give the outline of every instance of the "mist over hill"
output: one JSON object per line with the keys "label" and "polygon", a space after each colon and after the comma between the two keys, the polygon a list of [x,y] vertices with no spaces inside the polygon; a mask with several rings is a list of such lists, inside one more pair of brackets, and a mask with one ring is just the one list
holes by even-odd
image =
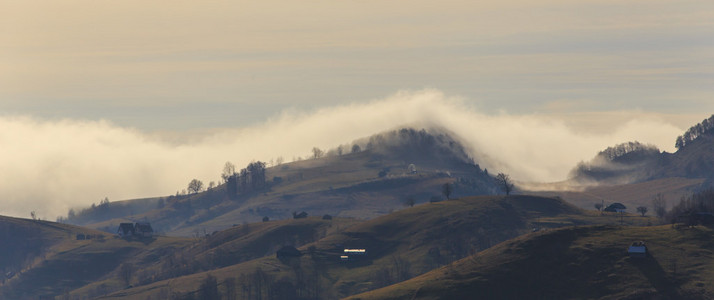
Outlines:
{"label": "mist over hill", "polygon": [[[262,179],[256,179],[246,170],[237,171],[221,184],[199,193],[115,202],[104,201],[98,205],[79,209],[62,218],[63,222],[88,226],[110,232],[121,222],[141,220],[151,221],[158,230],[174,235],[191,236],[197,231],[211,231],[224,229],[235,224],[258,221],[266,217],[270,219],[289,219],[296,213],[304,211],[311,215],[328,215],[340,217],[371,218],[401,209],[410,201],[414,204],[445,200],[443,185],[450,186],[450,197],[497,194],[498,190],[491,176],[470,158],[465,147],[451,134],[442,129],[420,129],[404,128],[376,134],[326,151],[316,149],[313,158],[268,167],[261,173]],[[259,186],[246,184],[251,181],[262,180]],[[250,165],[265,166],[258,162]]]}
{"label": "mist over hill", "polygon": [[588,162],[582,162],[571,171],[570,178],[577,182],[584,184],[625,184],[670,177],[697,178],[714,179],[714,143],[713,116],[693,126],[675,140],[675,144],[678,150],[674,153],[662,152],[655,146],[634,142],[623,143],[603,150]]}
{"label": "mist over hill", "polygon": [[248,127],[232,128],[202,128],[178,132],[148,132],[102,120],[84,120],[74,119],[46,120],[31,116],[0,116],[0,140],[4,153],[0,158],[0,198],[3,202],[0,213],[15,216],[28,216],[32,210],[45,220],[66,214],[69,209],[86,207],[107,197],[112,201],[172,195],[181,190],[194,178],[205,182],[220,181],[220,171],[226,160],[243,167],[253,160],[267,162],[281,159],[286,162],[311,156],[311,148],[332,149],[338,145],[388,130],[403,128],[444,128],[463,145],[467,155],[489,170],[506,172],[517,180],[545,182],[563,180],[574,165],[607,146],[630,140],[653,144],[664,150],[675,149],[670,141],[683,131],[672,119],[690,118],[643,112],[619,112],[584,114],[516,114],[504,112],[487,112],[457,97],[446,95],[436,89],[403,91],[371,101],[346,105],[323,107],[308,111],[294,109],[277,112],[274,117]]}

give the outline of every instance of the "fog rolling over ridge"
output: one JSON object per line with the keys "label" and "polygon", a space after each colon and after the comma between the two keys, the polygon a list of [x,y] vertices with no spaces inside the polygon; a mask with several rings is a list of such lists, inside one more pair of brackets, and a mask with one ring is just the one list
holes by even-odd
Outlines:
{"label": "fog rolling over ridge", "polygon": [[[371,102],[322,108],[312,111],[284,111],[263,123],[248,127],[208,130],[203,133],[173,133],[171,138],[162,138],[159,134],[118,126],[105,120],[42,120],[28,116],[0,116],[0,149],[0,214],[27,218],[33,210],[41,217],[53,220],[56,216],[65,214],[70,207],[86,206],[106,197],[113,201],[133,198],[170,195],[185,188],[190,179],[197,178],[205,182],[218,181],[223,164],[228,160],[241,167],[253,160],[269,161],[282,156],[287,163],[295,157],[308,157],[313,146],[327,149],[384,131],[403,127],[424,128],[445,128],[461,141],[477,163],[493,172],[507,172],[516,180],[545,182],[563,180],[578,162],[589,159],[606,147],[626,141],[634,140],[655,145],[665,151],[674,151],[674,139],[683,132],[683,126],[675,125],[659,114],[641,112],[592,114],[590,122],[604,126],[587,129],[579,128],[578,123],[550,114],[513,115],[506,113],[486,114],[454,97],[430,89],[419,91],[405,91]],[[622,121],[624,113],[626,121],[609,122],[608,117]],[[692,124],[702,118],[695,115]]]}

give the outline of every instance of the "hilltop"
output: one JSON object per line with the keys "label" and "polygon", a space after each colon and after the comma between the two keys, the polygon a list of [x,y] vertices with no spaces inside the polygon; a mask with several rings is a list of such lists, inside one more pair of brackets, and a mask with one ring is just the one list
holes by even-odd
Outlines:
{"label": "hilltop", "polygon": [[642,144],[638,142],[629,142],[610,147],[600,152],[589,162],[580,164],[571,171],[571,180],[586,184],[622,184],[648,181],[657,179],[677,177],[686,178],[706,178],[710,180],[714,177],[714,115],[711,117],[691,127],[683,136],[679,136],[675,143],[678,150],[674,153],[662,152],[654,146]]}
{"label": "hilltop", "polygon": [[531,189],[530,193],[545,196],[559,196],[569,202],[586,209],[593,209],[594,205],[602,203],[606,206],[614,202],[623,203],[632,211],[637,207],[642,206],[652,208],[652,199],[657,198],[664,199],[669,207],[680,201],[680,199],[712,186],[714,181],[714,122],[714,115],[691,128],[682,136],[678,137],[676,143],[678,150],[674,153],[662,152],[654,146],[635,142],[628,142],[610,147],[598,153],[592,160],[578,164],[571,172],[568,180],[556,183],[524,185],[524,189]]}
{"label": "hilltop", "polygon": [[[352,299],[466,299],[476,295],[482,299],[507,299],[526,298],[559,299],[711,299],[714,295],[712,269],[714,262],[712,258],[714,230],[703,227],[676,229],[669,226],[642,227],[589,226],[568,228],[530,234],[502,243],[487,250],[399,284],[347,298]],[[625,251],[631,242],[645,240],[651,255],[644,259],[629,258]]]}
{"label": "hilltop", "polygon": [[304,211],[313,216],[329,215],[364,219],[373,218],[403,208],[406,198],[413,198],[417,204],[443,198],[442,186],[447,183],[452,184],[454,197],[495,194],[497,191],[490,176],[469,158],[464,147],[448,133],[441,130],[427,130],[401,129],[376,135],[327,151],[328,155],[272,166],[265,166],[264,181],[259,188],[248,189],[241,186],[236,190],[236,182],[225,183],[200,193],[157,198],[105,203],[84,210],[67,220],[72,223],[112,232],[119,223],[134,220],[150,220],[156,229],[171,235],[192,236],[197,232],[221,230],[245,222],[256,222],[265,217],[272,219],[287,219],[292,217],[292,213]]}

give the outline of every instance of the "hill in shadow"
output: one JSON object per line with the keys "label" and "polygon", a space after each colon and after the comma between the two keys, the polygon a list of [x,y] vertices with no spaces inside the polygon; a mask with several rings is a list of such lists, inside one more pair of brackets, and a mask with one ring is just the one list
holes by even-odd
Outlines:
{"label": "hill in shadow", "polygon": [[[567,228],[530,234],[505,242],[479,253],[405,282],[347,298],[352,299],[468,299],[475,296],[480,299],[574,299],[710,299],[714,293],[710,269],[714,264],[711,258],[713,232],[710,228],[675,229],[668,226],[643,227],[589,226]],[[626,250],[631,242],[645,240],[651,256],[640,259],[627,257]]]}
{"label": "hill in shadow", "polygon": [[[420,205],[362,222],[349,227],[336,230],[315,242],[297,248],[303,253],[301,257],[283,259],[270,256],[204,272],[178,277],[123,291],[110,298],[122,299],[155,297],[160,289],[183,295],[200,293],[200,282],[210,274],[221,284],[232,282],[232,278],[242,283],[242,291],[252,291],[254,297],[256,287],[269,288],[273,292],[263,291],[265,297],[279,297],[292,294],[292,299],[335,299],[397,283],[489,248],[498,243],[531,231],[534,225],[539,222],[544,229],[572,225],[564,220],[580,223],[598,222],[606,219],[588,215],[559,199],[527,196],[480,196]],[[348,248],[365,249],[365,255],[350,256],[347,260],[340,258]],[[243,298],[252,299],[244,293]],[[549,218],[560,221],[549,222]]]}

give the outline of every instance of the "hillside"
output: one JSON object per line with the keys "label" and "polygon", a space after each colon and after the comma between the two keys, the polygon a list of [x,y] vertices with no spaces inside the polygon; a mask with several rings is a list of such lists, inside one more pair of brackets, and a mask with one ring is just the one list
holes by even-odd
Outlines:
{"label": "hillside", "polygon": [[[100,278],[112,278],[111,283],[94,292],[120,288],[122,284],[116,275],[118,267],[125,262],[140,264],[151,260],[146,257],[162,255],[163,251],[184,245],[188,240],[162,237],[141,241],[126,241],[96,230],[52,222],[0,217],[0,237],[3,241],[1,267],[5,275],[0,290],[0,295],[6,299],[15,299],[54,296],[90,284]],[[80,234],[82,239],[77,238]]]}
{"label": "hillside", "polygon": [[419,203],[425,203],[434,198],[442,198],[442,186],[446,183],[453,185],[453,197],[495,194],[492,178],[470,159],[462,145],[448,134],[438,130],[425,130],[401,129],[372,136],[353,143],[354,152],[340,154],[336,151],[327,151],[332,155],[273,166],[265,169],[265,188],[232,194],[225,184],[197,194],[106,203],[83,211],[72,218],[68,218],[68,222],[112,232],[120,222],[135,220],[149,220],[157,230],[171,235],[188,237],[198,232],[221,230],[245,222],[256,222],[267,216],[271,219],[287,219],[292,217],[292,213],[304,211],[313,216],[329,215],[364,219],[377,217],[402,208],[407,197],[412,197]]}
{"label": "hillside", "polygon": [[684,135],[677,138],[676,145],[678,150],[674,153],[661,152],[656,147],[635,142],[629,142],[607,148],[596,155],[591,161],[581,163],[572,170],[570,176],[572,181],[586,185],[609,184],[623,184],[640,182],[672,177],[691,178],[706,178],[709,186],[714,178],[714,124],[714,115],[691,127]]}
{"label": "hillside", "polygon": [[[675,229],[669,226],[642,227],[594,226],[590,227],[577,227],[534,233],[500,244],[492,248],[402,283],[354,296],[347,299],[466,299],[476,296],[481,299],[514,299],[521,298],[564,299],[711,299],[714,295],[713,256],[714,246],[711,242],[714,235],[713,229],[702,227]],[[630,243],[640,240],[646,241],[651,257],[644,259],[629,258],[625,252]]]}
{"label": "hillside", "polygon": [[[299,248],[303,254],[300,258],[280,259],[270,256],[208,271],[161,281],[111,294],[106,299],[130,299],[152,297],[163,295],[196,295],[202,293],[201,286],[209,274],[215,278],[221,294],[231,293],[239,299],[251,299],[256,296],[256,289],[261,289],[263,295],[269,294],[277,299],[333,299],[381,287],[410,278],[474,253],[482,251],[498,243],[531,231],[533,227],[544,228],[554,228],[576,224],[613,223],[614,219],[597,215],[584,214],[578,209],[558,199],[526,196],[492,197],[472,197],[421,205],[362,222],[358,224],[332,233],[314,243],[307,244]],[[366,248],[366,255],[352,257],[346,261],[340,260],[344,248]]]}
{"label": "hillside", "polygon": [[[652,208],[652,200],[660,194],[666,202],[668,208],[679,202],[681,197],[690,195],[699,190],[705,185],[706,179],[696,178],[690,178],[672,177],[651,180],[647,181],[627,184],[605,185],[607,184],[566,189],[559,187],[557,184],[543,185],[539,188],[543,191],[529,191],[530,194],[538,195],[548,197],[560,197],[569,203],[586,210],[595,210],[594,205],[602,203],[606,206],[615,202],[624,204],[630,213],[635,213],[637,207],[642,206]],[[650,211],[649,216],[655,213]]]}

